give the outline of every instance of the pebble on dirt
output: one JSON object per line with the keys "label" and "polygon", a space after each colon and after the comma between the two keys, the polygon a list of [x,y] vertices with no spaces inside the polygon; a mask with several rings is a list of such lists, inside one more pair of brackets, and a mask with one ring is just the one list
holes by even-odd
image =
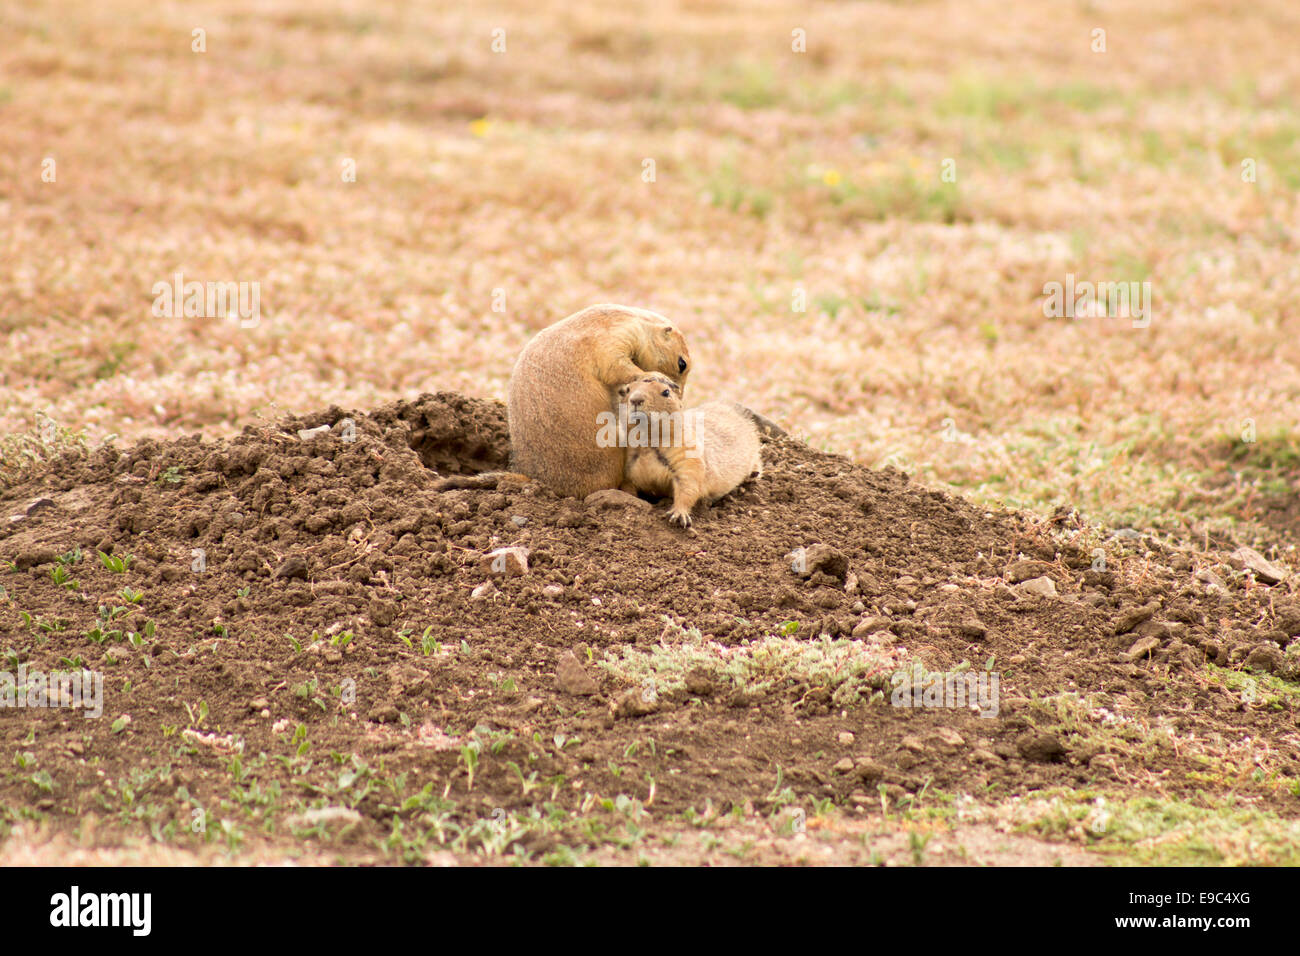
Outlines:
{"label": "pebble on dirt", "polygon": [[1256,580],[1262,583],[1270,585],[1278,584],[1285,580],[1288,573],[1277,565],[1270,562],[1256,550],[1248,547],[1242,547],[1233,552],[1229,557],[1230,563],[1237,569],[1253,572]]}
{"label": "pebble on dirt", "polygon": [[1160,646],[1160,641],[1154,637],[1143,637],[1138,640],[1126,651],[1125,656],[1128,660],[1135,661],[1150,655],[1155,650]]}
{"label": "pebble on dirt", "polygon": [[557,685],[561,691],[574,696],[590,696],[598,693],[598,686],[595,681],[582,666],[577,657],[572,651],[566,651],[560,656],[556,672]]}
{"label": "pebble on dirt", "polygon": [[529,568],[528,558],[530,553],[528,549],[520,546],[510,546],[496,549],[482,556],[479,562],[479,569],[486,573],[513,577],[522,576],[528,574]]}
{"label": "pebble on dirt", "polygon": [[1043,597],[1055,597],[1057,593],[1054,581],[1048,576],[1039,576],[1024,581],[1016,585],[1013,589],[1020,596],[1032,595]]}
{"label": "pebble on dirt", "polygon": [[652,505],[645,500],[617,489],[604,489],[588,495],[584,500],[584,506],[593,510],[603,510],[625,508],[648,511],[653,509]]}
{"label": "pebble on dirt", "polygon": [[1059,761],[1065,755],[1065,749],[1058,738],[1054,735],[1045,733],[1028,733],[1017,740],[1017,747],[1021,755],[1026,759],[1036,762],[1046,763]]}
{"label": "pebble on dirt", "polygon": [[272,576],[276,579],[291,580],[296,578],[304,580],[308,579],[308,567],[304,557],[293,555],[283,561]]}
{"label": "pebble on dirt", "polygon": [[849,564],[848,557],[840,551],[822,543],[817,543],[797,550],[789,555],[792,571],[800,577],[807,579],[819,573],[842,584],[846,581]]}

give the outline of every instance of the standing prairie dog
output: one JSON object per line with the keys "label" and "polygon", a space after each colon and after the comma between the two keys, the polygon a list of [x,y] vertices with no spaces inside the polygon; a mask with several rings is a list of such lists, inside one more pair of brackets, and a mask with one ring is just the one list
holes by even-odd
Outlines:
{"label": "standing prairie dog", "polygon": [[690,357],[682,333],[666,318],[649,310],[606,304],[591,306],[542,330],[525,346],[513,370],[509,384],[508,419],[514,470],[541,481],[559,495],[584,497],[600,489],[618,489],[624,482],[624,450],[611,441],[597,441],[603,420],[609,416],[614,389],[649,372],[659,372],[682,388],[690,368]]}
{"label": "standing prairie dog", "polygon": [[687,528],[692,524],[691,511],[699,500],[711,502],[730,492],[750,478],[762,475],[759,425],[753,413],[739,404],[717,401],[683,410],[679,386],[665,376],[651,375],[618,388],[620,439],[627,447],[626,478],[638,490],[674,498],[668,520]]}

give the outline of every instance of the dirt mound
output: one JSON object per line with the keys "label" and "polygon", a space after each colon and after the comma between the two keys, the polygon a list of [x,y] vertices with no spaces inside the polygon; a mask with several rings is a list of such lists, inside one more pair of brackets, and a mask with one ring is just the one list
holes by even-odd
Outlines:
{"label": "dirt mound", "polygon": [[[1300,614],[1291,579],[1268,587],[1253,559],[1177,547],[1131,531],[1105,541],[1064,511],[1050,519],[984,510],[892,471],[873,472],[784,438],[765,444],[765,477],[698,515],[694,532],[670,529],[662,508],[605,495],[589,502],[558,498],[533,483],[504,483],[495,490],[432,490],[439,476],[505,468],[509,453],[503,406],[443,393],[362,413],[334,408],[213,443],[195,437],[70,455],[0,499],[1,670],[102,672],[103,720],[64,709],[0,709],[0,730],[19,762],[0,782],[0,821],[36,817],[102,844],[145,833],[168,843],[323,840],[348,853],[420,859],[450,831],[544,852],[571,841],[565,824],[600,809],[663,815],[743,809],[764,814],[827,799],[861,814],[880,814],[927,791],[973,795],[1078,787],[1119,794],[1245,793],[1262,806],[1294,809]],[[1233,756],[1242,737],[1276,742],[1266,758]]]}

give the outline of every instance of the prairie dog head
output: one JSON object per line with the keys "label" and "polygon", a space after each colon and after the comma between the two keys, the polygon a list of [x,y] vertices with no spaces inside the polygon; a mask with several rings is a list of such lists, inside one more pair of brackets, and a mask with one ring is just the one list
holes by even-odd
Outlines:
{"label": "prairie dog head", "polygon": [[617,391],[619,404],[628,406],[630,413],[645,412],[678,412],[682,410],[681,386],[671,378],[665,375],[649,375],[637,380],[620,386]]}
{"label": "prairie dog head", "polygon": [[643,338],[638,343],[634,359],[639,366],[650,372],[656,372],[666,376],[683,389],[691,367],[691,359],[683,334],[672,322],[660,315],[647,312]]}

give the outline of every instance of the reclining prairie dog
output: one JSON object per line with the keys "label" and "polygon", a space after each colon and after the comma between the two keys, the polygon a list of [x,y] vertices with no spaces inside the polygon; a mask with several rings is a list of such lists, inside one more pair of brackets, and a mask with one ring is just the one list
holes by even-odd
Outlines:
{"label": "reclining prairie dog", "polygon": [[760,424],[753,413],[739,404],[717,401],[683,410],[680,387],[664,376],[650,375],[618,388],[620,441],[627,446],[626,478],[637,490],[674,498],[668,520],[687,528],[692,524],[691,511],[699,500],[711,502],[732,491],[749,478],[761,476]]}
{"label": "reclining prairie dog", "polygon": [[617,305],[593,305],[542,330],[523,348],[509,382],[508,422],[513,454],[512,469],[543,482],[559,495],[584,497],[600,489],[619,488],[624,482],[624,450],[612,442],[596,438],[611,409],[613,390],[650,372],[660,373],[683,388],[690,368],[690,357],[682,334],[667,318],[647,310]]}

